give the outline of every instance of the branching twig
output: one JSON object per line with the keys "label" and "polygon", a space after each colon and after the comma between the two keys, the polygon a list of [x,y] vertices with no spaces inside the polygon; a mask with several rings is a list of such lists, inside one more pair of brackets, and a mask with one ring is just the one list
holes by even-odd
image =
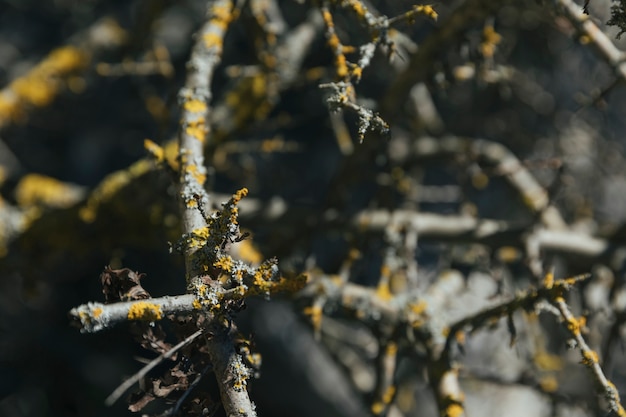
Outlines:
{"label": "branching twig", "polygon": [[105,401],[105,404],[109,406],[113,404],[133,385],[144,377],[150,371],[164,360],[169,358],[182,348],[193,342],[198,337],[203,334],[204,330],[201,329],[186,338],[166,352],[154,359],[147,364],[138,372],[124,382],[109,395]]}

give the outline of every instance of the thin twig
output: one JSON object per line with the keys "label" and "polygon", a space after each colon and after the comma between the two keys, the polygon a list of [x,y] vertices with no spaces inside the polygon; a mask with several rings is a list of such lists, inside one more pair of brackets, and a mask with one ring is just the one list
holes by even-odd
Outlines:
{"label": "thin twig", "polygon": [[139,371],[113,391],[105,401],[105,404],[109,406],[113,405],[125,392],[141,379],[156,366],[166,359],[167,359],[174,355],[180,349],[194,341],[198,337],[204,333],[204,329],[200,329],[182,341],[147,364]]}

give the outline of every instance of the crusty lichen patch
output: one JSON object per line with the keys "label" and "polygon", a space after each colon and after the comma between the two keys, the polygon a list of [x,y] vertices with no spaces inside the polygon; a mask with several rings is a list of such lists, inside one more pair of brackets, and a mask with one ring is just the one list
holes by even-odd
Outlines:
{"label": "crusty lichen patch", "polygon": [[163,319],[163,313],[160,306],[158,305],[147,302],[137,302],[132,305],[129,309],[127,316],[129,320],[156,321]]}

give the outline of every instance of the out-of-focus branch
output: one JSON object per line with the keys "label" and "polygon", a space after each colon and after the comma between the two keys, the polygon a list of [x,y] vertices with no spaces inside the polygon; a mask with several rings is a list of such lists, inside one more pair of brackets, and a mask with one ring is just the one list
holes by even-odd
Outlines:
{"label": "out-of-focus branch", "polygon": [[584,38],[580,42],[591,44],[608,64],[613,68],[615,73],[622,81],[626,81],[626,65],[624,52],[618,49],[615,45],[592,20],[589,15],[584,13],[580,5],[571,0],[555,0],[551,2],[558,13],[564,15]]}
{"label": "out-of-focus branch", "polygon": [[44,107],[50,104],[60,92],[67,88],[77,92],[83,90],[85,81],[78,76],[88,68],[94,56],[104,50],[121,46],[127,38],[124,31],[112,18],[106,18],[98,21],[84,32],[76,35],[70,40],[69,44],[53,50],[43,60],[24,75],[14,80],[0,91],[0,130],[12,122],[23,120],[30,109]]}
{"label": "out-of-focus branch", "polygon": [[574,339],[582,357],[581,363],[589,369],[596,380],[603,390],[604,395],[608,403],[610,410],[618,416],[622,417],[626,416],[626,411],[621,403],[619,392],[616,387],[605,375],[599,363],[599,358],[597,353],[589,347],[582,335],[581,330],[585,324],[585,318],[576,318],[565,301],[562,297],[557,297],[551,300],[551,301],[557,308],[564,320],[565,327]]}
{"label": "out-of-focus branch", "polygon": [[426,80],[433,70],[433,62],[438,54],[445,50],[446,46],[454,40],[459,38],[470,25],[492,14],[506,1],[504,0],[466,0],[446,18],[442,20],[438,28],[421,43],[417,52],[411,56],[408,66],[395,78],[382,102],[381,112],[384,118],[392,119],[400,114],[413,86],[418,83]]}

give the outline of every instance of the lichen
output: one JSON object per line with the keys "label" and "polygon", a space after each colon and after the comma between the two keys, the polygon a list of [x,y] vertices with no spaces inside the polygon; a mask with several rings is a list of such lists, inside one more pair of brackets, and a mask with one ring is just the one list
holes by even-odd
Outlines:
{"label": "lichen", "polygon": [[161,307],[152,303],[142,301],[132,304],[128,311],[127,316],[128,320],[156,321],[163,319],[163,313]]}

